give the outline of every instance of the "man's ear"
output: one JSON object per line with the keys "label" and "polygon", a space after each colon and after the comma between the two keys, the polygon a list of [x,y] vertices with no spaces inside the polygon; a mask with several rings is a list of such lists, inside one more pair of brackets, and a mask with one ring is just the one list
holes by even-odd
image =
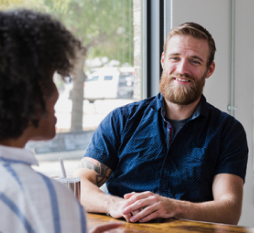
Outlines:
{"label": "man's ear", "polygon": [[163,69],[164,67],[164,52],[162,52],[161,59],[161,65]]}
{"label": "man's ear", "polygon": [[209,66],[208,71],[206,77],[207,78],[208,78],[214,73],[215,67],[215,62],[211,62],[213,63]]}

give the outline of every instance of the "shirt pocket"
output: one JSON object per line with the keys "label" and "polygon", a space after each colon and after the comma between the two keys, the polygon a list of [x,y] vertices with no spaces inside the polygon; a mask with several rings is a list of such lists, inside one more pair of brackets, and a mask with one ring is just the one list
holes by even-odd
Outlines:
{"label": "shirt pocket", "polygon": [[147,138],[141,139],[143,138],[136,138],[136,139],[131,141],[129,144],[131,148],[130,150],[132,154],[134,154],[138,155],[139,158],[154,159],[156,156],[157,155],[161,153],[161,142],[157,139],[160,137],[156,135],[155,136],[151,136]]}
{"label": "shirt pocket", "polygon": [[205,147],[201,148],[197,147],[194,147],[189,155],[189,157],[190,157],[197,160],[203,160],[207,161],[215,159],[213,155],[210,153],[209,152],[207,148]]}
{"label": "shirt pocket", "polygon": [[160,168],[163,160],[163,155],[165,155],[164,147],[160,143],[158,140],[158,136],[155,135],[150,137],[144,138],[139,137],[128,141],[124,148],[119,155],[119,166],[121,166],[123,170],[130,172],[137,172],[138,175],[145,174],[149,176],[151,174],[158,173],[158,168]]}
{"label": "shirt pocket", "polygon": [[158,149],[160,152],[162,145],[162,140],[160,135],[158,131],[151,128],[151,127],[147,126],[133,132],[127,136],[124,137],[124,141],[121,144],[120,149],[119,147],[119,152],[124,155],[127,154],[131,156],[135,156],[136,157],[149,159],[153,157],[158,154]]}

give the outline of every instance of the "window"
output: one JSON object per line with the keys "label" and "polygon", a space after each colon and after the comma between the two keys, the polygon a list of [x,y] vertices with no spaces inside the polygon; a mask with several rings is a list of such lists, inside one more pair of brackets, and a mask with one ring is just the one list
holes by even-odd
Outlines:
{"label": "window", "polygon": [[108,80],[112,80],[113,78],[113,76],[104,76],[104,80],[107,81]]}
{"label": "window", "polygon": [[100,76],[93,76],[93,77],[86,80],[86,82],[93,81],[98,81],[99,77]]}
{"label": "window", "polygon": [[59,98],[55,108],[57,119],[56,129],[57,133],[56,137],[49,141],[29,142],[26,147],[34,151],[39,162],[40,166],[36,169],[49,176],[57,176],[62,175],[58,158],[62,156],[68,176],[75,168],[77,164],[83,156],[95,129],[106,115],[115,108],[141,99],[141,38],[141,0],[118,0],[96,1],[92,0],[78,1],[62,1],[60,5],[55,0],[41,1],[35,1],[31,4],[30,0],[17,1],[19,5],[15,5],[11,0],[5,2],[6,6],[0,6],[3,8],[13,6],[29,7],[48,12],[61,20],[81,41],[87,52],[78,62],[76,70],[72,75],[72,81],[66,83],[56,74],[54,79],[59,91]]}

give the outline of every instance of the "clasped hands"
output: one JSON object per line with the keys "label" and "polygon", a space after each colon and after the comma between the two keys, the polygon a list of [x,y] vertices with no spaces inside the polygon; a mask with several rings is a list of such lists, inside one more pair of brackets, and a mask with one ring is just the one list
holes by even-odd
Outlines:
{"label": "clasped hands", "polygon": [[122,214],[125,219],[129,222],[147,222],[154,219],[159,218],[168,218],[173,217],[174,213],[173,203],[172,199],[170,199],[166,197],[160,196],[149,191],[145,191],[147,192],[137,193],[134,192],[127,194],[124,195],[125,202],[122,208]]}

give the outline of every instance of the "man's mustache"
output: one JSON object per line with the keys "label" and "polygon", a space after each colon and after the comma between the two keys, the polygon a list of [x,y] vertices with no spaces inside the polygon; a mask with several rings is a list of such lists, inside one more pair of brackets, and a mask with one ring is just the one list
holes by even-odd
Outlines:
{"label": "man's mustache", "polygon": [[175,78],[185,78],[190,80],[195,81],[195,78],[192,76],[188,74],[185,74],[176,73],[169,75],[169,77],[170,79]]}

